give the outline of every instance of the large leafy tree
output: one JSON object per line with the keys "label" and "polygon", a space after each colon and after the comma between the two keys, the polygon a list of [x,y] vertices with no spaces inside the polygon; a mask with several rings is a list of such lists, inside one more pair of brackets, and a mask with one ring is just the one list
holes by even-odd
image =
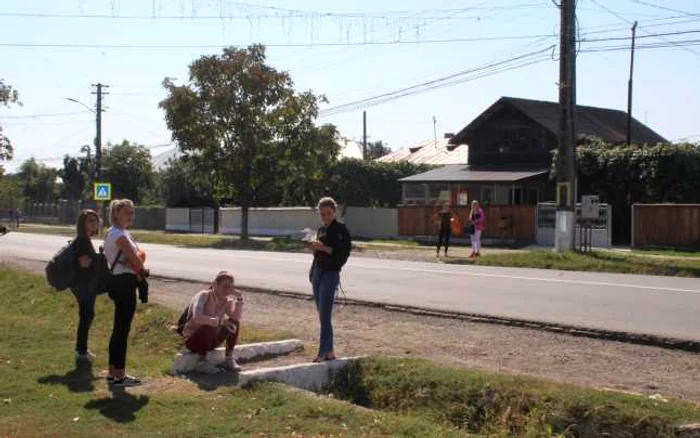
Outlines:
{"label": "large leafy tree", "polygon": [[366,160],[373,160],[389,154],[391,150],[383,141],[379,140],[374,142],[367,142],[367,155]]}
{"label": "large leafy tree", "polygon": [[103,152],[103,179],[112,183],[114,198],[128,198],[137,203],[141,203],[147,200],[153,189],[154,183],[154,173],[151,158],[150,150],[139,144],[124,140],[118,144],[109,144]]}
{"label": "large leafy tree", "polygon": [[75,157],[65,155],[62,169],[58,171],[63,183],[61,191],[61,198],[72,200],[83,200],[89,197],[89,192],[91,184],[91,178],[89,146],[83,146],[82,150],[87,156]]}
{"label": "large leafy tree", "polygon": [[[210,168],[217,201],[237,202],[242,208],[242,239],[248,239],[248,213],[250,206],[270,204],[279,194],[279,188],[282,183],[290,184],[291,175],[307,178],[318,170],[314,168],[313,149],[319,143],[310,141],[321,132],[312,124],[318,113],[318,101],[324,98],[309,91],[300,93],[295,91],[289,74],[267,65],[264,45],[252,45],[246,49],[226,48],[220,55],[204,56],[189,65],[189,82],[181,86],[166,78],[163,84],[169,96],[159,105],[164,109],[167,124],[182,151],[199,166]],[[334,158],[333,147],[323,142],[327,154]]]}
{"label": "large leafy tree", "polygon": [[26,199],[36,202],[43,203],[48,203],[55,202],[59,196],[60,188],[58,180],[59,174],[58,170],[48,167],[32,158],[23,163],[20,167],[16,177],[22,189],[23,194]]}
{"label": "large leafy tree", "polygon": [[160,172],[158,179],[158,191],[159,199],[164,202],[167,207],[190,207],[213,206],[215,205],[213,184],[211,178],[211,171],[206,168],[198,168],[196,164],[185,156],[169,161],[167,167]]}
{"label": "large leafy tree", "polygon": [[[8,107],[14,103],[22,104],[18,102],[19,97],[18,92],[10,86],[5,84],[4,80],[0,78],[0,106]],[[13,147],[9,139],[4,135],[2,126],[0,124],[0,177],[4,173],[4,169],[2,165],[2,161],[11,160],[13,156]]]}

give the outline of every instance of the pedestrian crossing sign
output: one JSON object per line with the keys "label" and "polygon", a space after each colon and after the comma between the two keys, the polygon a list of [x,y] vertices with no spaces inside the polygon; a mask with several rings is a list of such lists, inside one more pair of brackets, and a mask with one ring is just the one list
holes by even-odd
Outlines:
{"label": "pedestrian crossing sign", "polygon": [[95,183],[94,188],[94,200],[99,201],[110,201],[112,198],[112,187],[111,183]]}

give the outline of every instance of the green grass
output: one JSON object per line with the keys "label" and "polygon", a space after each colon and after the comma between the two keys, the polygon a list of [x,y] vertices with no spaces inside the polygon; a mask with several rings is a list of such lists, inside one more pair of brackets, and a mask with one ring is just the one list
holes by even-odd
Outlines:
{"label": "green grass", "polygon": [[447,259],[445,263],[471,263],[475,265],[528,268],[617,273],[648,275],[688,277],[700,277],[700,259],[694,260],[669,259],[639,256],[605,251],[595,251],[590,254],[584,254],[572,252],[562,253],[544,250],[535,250],[526,252],[490,254],[486,253],[475,261],[457,258]]}
{"label": "green grass", "polygon": [[[0,437],[26,437],[165,436],[170,437],[213,436],[292,436],[292,432],[309,436],[461,436],[465,435],[444,425],[396,414],[357,410],[351,405],[298,395],[279,385],[265,384],[242,390],[223,387],[213,391],[202,391],[195,384],[164,375],[182,341],[167,329],[176,320],[176,313],[154,305],[139,306],[130,338],[128,364],[129,371],[145,379],[147,384],[139,390],[112,394],[97,374],[106,368],[107,344],[110,331],[112,307],[107,297],[99,297],[96,317],[89,343],[99,358],[93,368],[75,368],[73,361],[73,348],[77,309],[71,293],[56,293],[47,288],[42,277],[14,271],[0,265],[0,427]],[[263,331],[243,325],[242,342],[279,339],[284,333]]]}
{"label": "green grass", "polygon": [[372,358],[361,361],[345,370],[332,389],[336,396],[370,408],[425,417],[437,422],[444,422],[463,431],[491,436],[578,436],[651,437],[672,436],[677,425],[700,420],[700,406],[675,401],[663,402],[643,397],[599,391],[527,378],[485,373],[480,371],[448,369],[434,365],[426,361]]}
{"label": "green grass", "polygon": [[[237,249],[244,250],[277,251],[302,251],[305,247],[303,243],[289,238],[278,238],[252,239],[244,241],[235,236],[199,234],[170,233],[162,231],[140,230],[132,230],[131,233],[137,241],[142,243],[163,244],[191,248]],[[21,232],[68,236],[75,236],[75,231],[73,227],[63,226],[50,226],[27,224],[20,229]]]}
{"label": "green grass", "polygon": [[687,250],[665,249],[641,249],[637,250],[633,250],[632,253],[639,255],[653,255],[669,257],[694,258],[700,258],[700,250],[696,251]]}

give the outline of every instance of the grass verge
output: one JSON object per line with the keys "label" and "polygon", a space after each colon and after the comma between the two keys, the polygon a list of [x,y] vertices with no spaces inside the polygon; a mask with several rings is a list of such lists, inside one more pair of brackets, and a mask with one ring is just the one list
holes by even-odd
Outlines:
{"label": "grass verge", "polygon": [[457,258],[446,259],[446,263],[464,264],[469,263],[476,265],[510,267],[580,271],[617,273],[647,275],[686,277],[700,277],[700,257],[696,260],[647,257],[602,251],[595,251],[590,254],[583,254],[572,252],[564,253],[542,250],[535,251],[492,254],[486,254],[475,260],[469,260]]}
{"label": "grass verge", "polygon": [[[47,288],[42,277],[18,272],[0,265],[0,392],[0,437],[25,437],[166,436],[170,437],[271,436],[461,436],[466,435],[442,424],[396,414],[364,411],[347,404],[302,396],[278,385],[266,384],[243,390],[220,388],[215,391],[202,391],[193,383],[164,375],[181,341],[167,329],[176,319],[175,313],[155,305],[139,306],[132,331],[129,349],[129,371],[147,380],[142,388],[121,393],[110,393],[98,371],[106,369],[107,344],[111,326],[112,306],[107,297],[98,297],[95,322],[90,334],[90,345],[99,358],[92,368],[75,367],[73,361],[73,342],[78,310],[71,293],[54,293]],[[257,330],[245,325],[242,332],[243,342],[279,339],[284,333]]]}
{"label": "grass verge", "polygon": [[436,422],[443,422],[464,432],[490,436],[577,436],[650,437],[673,436],[677,425],[700,420],[700,407],[676,401],[663,401],[637,396],[585,389],[527,378],[484,373],[479,371],[445,369],[425,361],[371,358],[361,361],[346,369],[331,389],[336,396],[370,408],[424,417]]}
{"label": "grass verge", "polygon": [[[137,241],[144,243],[172,245],[188,248],[204,248],[273,251],[301,251],[305,248],[302,242],[287,238],[256,238],[244,241],[235,236],[199,234],[170,233],[162,231],[139,230],[130,231]],[[71,237],[75,235],[74,227],[62,226],[51,226],[27,224],[22,226],[19,232],[67,236]]]}

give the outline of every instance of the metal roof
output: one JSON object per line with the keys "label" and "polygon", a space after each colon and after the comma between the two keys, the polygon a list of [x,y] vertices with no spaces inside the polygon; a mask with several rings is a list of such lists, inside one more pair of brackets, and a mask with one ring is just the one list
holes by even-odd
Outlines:
{"label": "metal roof", "polygon": [[[558,103],[545,101],[506,97],[502,97],[455,136],[452,140],[457,143],[464,143],[469,141],[469,135],[497,111],[504,107],[514,108],[545,128],[553,134],[558,135],[559,129],[560,107]],[[627,115],[625,111],[578,105],[576,109],[576,123],[577,135],[594,136],[611,143],[621,143],[626,141],[627,123]],[[647,144],[666,143],[667,140],[647,126],[632,118],[632,142],[636,144]]]}
{"label": "metal roof", "polygon": [[375,160],[378,162],[396,162],[405,161],[417,164],[431,164],[435,165],[462,164],[467,164],[468,160],[468,146],[464,145],[455,146],[450,143],[450,139],[442,139],[425,141],[393,152]]}
{"label": "metal roof", "polygon": [[472,170],[469,166],[461,165],[447,165],[440,168],[398,180],[401,182],[513,182],[522,180],[549,173],[549,169],[531,170]]}

